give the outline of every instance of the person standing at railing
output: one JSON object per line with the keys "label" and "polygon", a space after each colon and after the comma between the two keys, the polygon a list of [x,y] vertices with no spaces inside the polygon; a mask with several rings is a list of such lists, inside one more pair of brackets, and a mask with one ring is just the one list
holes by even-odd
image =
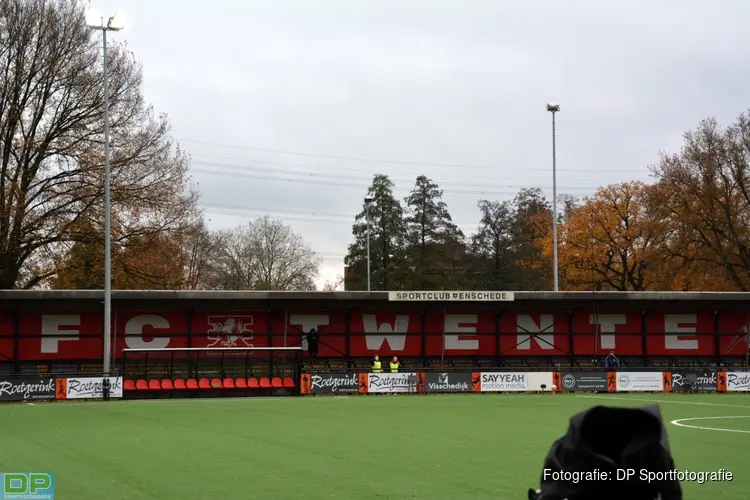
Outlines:
{"label": "person standing at railing", "polygon": [[615,369],[620,368],[620,364],[619,359],[615,356],[614,351],[610,351],[609,355],[605,358],[605,368],[610,369]]}
{"label": "person standing at railing", "polygon": [[306,337],[307,339],[308,355],[315,358],[318,354],[319,344],[318,337],[318,333],[314,328],[311,329]]}
{"label": "person standing at railing", "polygon": [[372,363],[372,369],[373,373],[382,373],[382,364],[379,358],[380,357],[376,355]]}
{"label": "person standing at railing", "polygon": [[390,363],[390,369],[391,373],[399,373],[400,363],[395,355]]}
{"label": "person standing at railing", "polygon": [[111,386],[109,378],[105,376],[102,381],[102,396],[105,401],[109,401],[110,399],[110,392]]}

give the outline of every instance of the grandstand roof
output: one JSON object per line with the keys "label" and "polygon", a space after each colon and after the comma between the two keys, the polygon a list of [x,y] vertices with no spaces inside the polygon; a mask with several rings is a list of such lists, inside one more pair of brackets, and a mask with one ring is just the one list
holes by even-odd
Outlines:
{"label": "grandstand roof", "polygon": [[[230,301],[237,300],[247,301],[270,300],[300,301],[309,300],[324,301],[377,301],[388,302],[389,293],[377,291],[372,292],[360,291],[337,292],[267,291],[241,291],[129,290],[116,290],[111,293],[114,300],[212,300]],[[728,301],[734,302],[750,300],[750,292],[592,292],[588,291],[570,292],[514,292],[514,302],[562,300],[563,301],[592,299],[607,301]],[[104,290],[0,290],[0,300],[57,300],[104,300]]]}

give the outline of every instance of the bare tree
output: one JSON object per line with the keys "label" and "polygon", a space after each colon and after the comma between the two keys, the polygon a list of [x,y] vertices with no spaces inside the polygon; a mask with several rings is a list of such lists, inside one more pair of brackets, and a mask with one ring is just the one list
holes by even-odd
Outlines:
{"label": "bare tree", "polygon": [[323,286],[321,291],[332,292],[339,291],[343,291],[345,287],[345,280],[344,276],[338,275],[334,281],[327,280]]}
{"label": "bare tree", "polygon": [[[84,4],[79,0],[0,0],[0,288],[33,287],[55,273],[55,266],[74,243],[93,236],[78,233],[81,227],[91,228],[97,238],[103,233],[103,77],[99,40],[85,25]],[[195,210],[195,196],[186,192],[187,158],[169,139],[169,124],[165,116],[155,117],[142,96],[142,69],[132,55],[121,45],[114,44],[109,50],[109,78],[112,155],[113,245],[126,244],[130,239],[163,232],[179,232],[192,221]]]}
{"label": "bare tree", "polygon": [[211,288],[230,289],[281,290],[315,290],[314,278],[318,275],[321,260],[303,239],[282,222],[269,216],[265,216],[233,230],[220,231],[215,235],[216,247],[211,282]]}

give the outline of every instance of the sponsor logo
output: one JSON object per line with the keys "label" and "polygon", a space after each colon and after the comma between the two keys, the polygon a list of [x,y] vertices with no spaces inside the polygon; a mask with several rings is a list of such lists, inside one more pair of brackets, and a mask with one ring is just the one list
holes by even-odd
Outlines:
{"label": "sponsor logo", "polygon": [[617,375],[616,391],[662,391],[665,387],[665,383],[662,372],[633,372],[629,373],[621,373]]}
{"label": "sponsor logo", "polygon": [[472,392],[471,374],[467,373],[427,373],[425,376],[426,388],[428,392]]}
{"label": "sponsor logo", "polygon": [[416,374],[410,373],[405,373],[401,374],[369,374],[368,381],[368,392],[416,392],[417,384],[417,378]]}
{"label": "sponsor logo", "polygon": [[50,500],[54,500],[54,474],[50,473],[0,473],[0,499],[5,500],[17,499]]}
{"label": "sponsor logo", "polygon": [[692,373],[686,373],[672,372],[672,384],[673,388],[678,388],[689,385],[702,389],[716,389],[718,382],[718,377],[716,372]]}
{"label": "sponsor logo", "polygon": [[[104,378],[100,377],[94,378],[67,378],[67,388],[66,399],[87,399],[103,397],[103,384]],[[121,377],[108,377],[110,384],[110,396],[114,398],[122,397],[123,386]]]}
{"label": "sponsor logo", "polygon": [[208,317],[208,323],[210,327],[207,333],[207,337],[210,342],[206,347],[253,347],[254,329],[253,331],[254,319],[252,315],[213,315]]}
{"label": "sponsor logo", "polygon": [[750,391],[750,373],[742,372],[727,372],[727,390],[732,391]]}
{"label": "sponsor logo", "polygon": [[56,386],[54,378],[39,379],[0,380],[0,400],[9,401],[18,401],[44,399],[54,399]]}
{"label": "sponsor logo", "polygon": [[524,391],[528,390],[528,378],[526,373],[482,373],[481,378],[481,391]]}
{"label": "sponsor logo", "polygon": [[358,388],[358,377],[356,373],[350,374],[310,374],[310,392],[314,393],[327,392],[357,392]]}
{"label": "sponsor logo", "polygon": [[607,391],[607,372],[581,372],[579,373],[563,373],[562,380],[562,389],[570,391]]}

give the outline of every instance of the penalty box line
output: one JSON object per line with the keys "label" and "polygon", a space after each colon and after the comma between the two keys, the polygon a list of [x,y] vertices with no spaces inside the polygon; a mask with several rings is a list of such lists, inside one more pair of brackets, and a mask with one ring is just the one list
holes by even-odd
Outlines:
{"label": "penalty box line", "polygon": [[750,409],[750,405],[742,405],[722,403],[713,403],[689,401],[679,401],[659,399],[642,398],[594,395],[577,395],[578,398],[597,399],[603,399],[614,400],[622,402],[633,401],[656,403],[693,405],[694,406],[701,406],[722,407],[735,408]]}

